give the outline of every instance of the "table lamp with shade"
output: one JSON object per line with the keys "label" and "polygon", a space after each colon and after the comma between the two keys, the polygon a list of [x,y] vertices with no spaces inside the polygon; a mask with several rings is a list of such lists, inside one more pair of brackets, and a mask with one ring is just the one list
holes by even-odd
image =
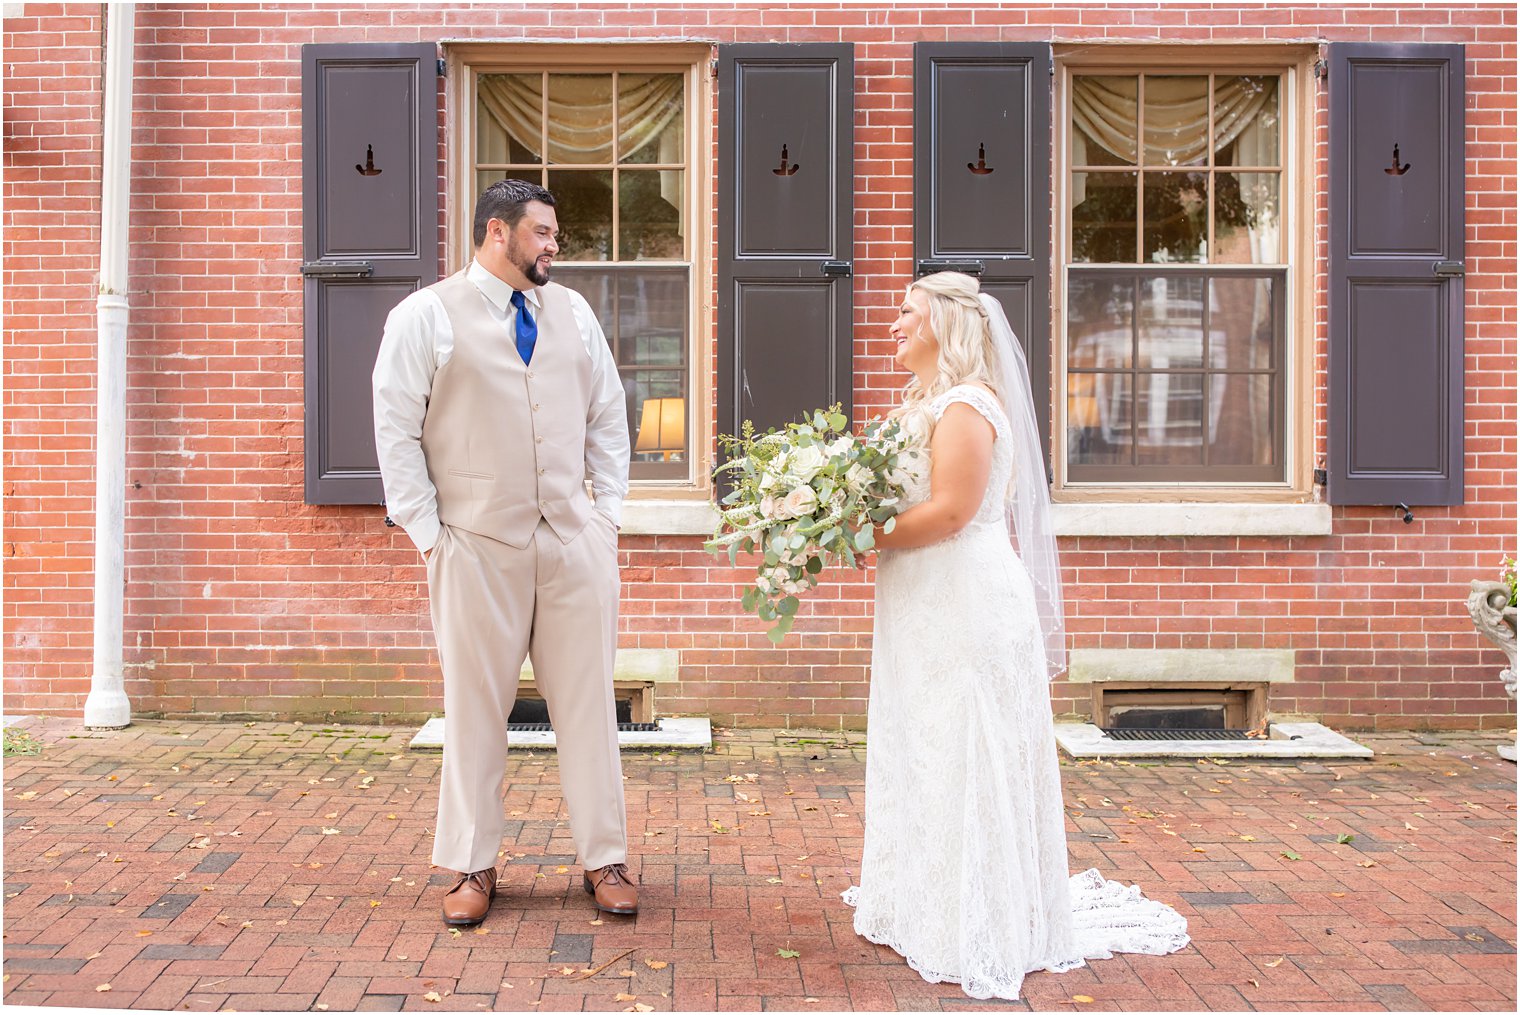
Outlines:
{"label": "table lamp with shade", "polygon": [[640,425],[634,450],[640,453],[662,453],[665,461],[669,461],[673,452],[685,452],[685,403],[682,397],[648,398],[643,403]]}

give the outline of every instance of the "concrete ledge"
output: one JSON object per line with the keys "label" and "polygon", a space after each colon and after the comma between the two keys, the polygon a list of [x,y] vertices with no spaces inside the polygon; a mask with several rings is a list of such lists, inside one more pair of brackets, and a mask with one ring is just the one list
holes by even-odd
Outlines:
{"label": "concrete ledge", "polygon": [[[616,656],[613,677],[614,681],[642,681],[656,683],[670,683],[678,681],[679,649],[618,649]],[[534,678],[533,663],[529,660],[524,662],[520,675],[520,682],[532,682]]]}
{"label": "concrete ledge", "polygon": [[1318,723],[1312,722],[1270,723],[1270,738],[1241,740],[1126,741],[1108,739],[1099,728],[1089,723],[1056,723],[1055,730],[1059,746],[1072,758],[1248,758],[1265,759],[1328,758],[1371,759],[1373,751]]}
{"label": "concrete ledge", "polygon": [[1068,680],[1074,683],[1093,683],[1115,681],[1170,683],[1237,681],[1293,682],[1295,669],[1295,650],[1205,649],[1074,649],[1070,651]]}
{"label": "concrete ledge", "polygon": [[1126,536],[1147,537],[1227,536],[1329,536],[1332,530],[1331,510],[1328,504],[1210,503],[1060,503],[1052,506],[1052,515],[1056,534],[1062,536]]}
{"label": "concrete ledge", "polygon": [[[1052,513],[1057,536],[1116,536],[1155,537],[1216,536],[1330,536],[1332,529],[1331,511],[1328,504],[1123,502],[1119,503],[1062,503],[1053,505]],[[682,535],[710,537],[717,523],[717,510],[709,500],[651,500],[627,499],[623,506],[622,533],[633,535]]]}
{"label": "concrete ledge", "polygon": [[[711,722],[707,717],[697,718],[666,718],[658,720],[660,728],[656,731],[645,732],[619,731],[618,740],[620,749],[666,748],[709,751],[712,745]],[[427,721],[410,742],[408,746],[413,749],[442,749],[445,735],[445,721],[443,717],[435,717]],[[557,747],[555,735],[552,731],[538,732],[514,732],[508,735],[508,749],[539,749]]]}
{"label": "concrete ledge", "polygon": [[624,501],[620,532],[626,535],[697,535],[710,538],[717,524],[718,514],[713,504],[707,500],[644,500],[629,498]]}

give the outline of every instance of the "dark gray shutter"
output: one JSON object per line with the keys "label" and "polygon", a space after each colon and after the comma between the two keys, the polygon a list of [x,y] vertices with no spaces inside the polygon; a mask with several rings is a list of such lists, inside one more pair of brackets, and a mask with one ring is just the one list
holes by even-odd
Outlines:
{"label": "dark gray shutter", "polygon": [[719,208],[717,406],[719,432],[735,433],[746,418],[762,431],[837,402],[849,413],[852,406],[853,56],[850,44],[731,44],[719,48]]}
{"label": "dark gray shutter", "polygon": [[371,376],[386,314],[406,295],[438,280],[438,130],[436,48],[433,44],[308,44],[302,47],[303,247],[305,355],[305,500],[310,504],[382,503],[383,494],[373,436]]}
{"label": "dark gray shutter", "polygon": [[1330,46],[1330,224],[1328,500],[1340,504],[1460,504],[1463,500],[1463,261],[1465,186],[1464,125],[1464,51],[1461,45],[1411,44],[1337,44]]}
{"label": "dark gray shutter", "polygon": [[1050,335],[1051,101],[1052,49],[1047,43],[916,43],[914,50],[914,255],[918,274],[951,269],[979,275],[983,289],[999,299],[1026,352],[1042,442],[1048,458],[1050,445],[1051,339]]}

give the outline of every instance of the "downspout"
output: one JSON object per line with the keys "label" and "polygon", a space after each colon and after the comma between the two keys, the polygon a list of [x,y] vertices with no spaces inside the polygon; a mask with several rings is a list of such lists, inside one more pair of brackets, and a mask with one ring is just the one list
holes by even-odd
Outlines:
{"label": "downspout", "polygon": [[85,727],[115,729],[129,725],[131,711],[124,685],[124,523],[126,398],[126,343],[129,317],[128,292],[128,227],[130,199],[134,8],[130,3],[102,4],[107,20],[103,106],[103,150],[100,272],[97,302],[97,338],[98,342],[93,652],[92,686],[84,706]]}

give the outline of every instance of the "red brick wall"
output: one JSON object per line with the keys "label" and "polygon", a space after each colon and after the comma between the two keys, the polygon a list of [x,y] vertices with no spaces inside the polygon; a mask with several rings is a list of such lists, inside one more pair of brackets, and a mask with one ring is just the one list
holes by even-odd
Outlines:
{"label": "red brick wall", "polygon": [[[136,713],[415,716],[441,704],[421,568],[408,540],[373,508],[308,507],[302,503],[300,44],[312,42],[511,38],[854,42],[856,58],[856,386],[861,415],[883,409],[895,388],[885,327],[911,266],[911,43],[922,40],[1464,42],[1468,52],[1466,426],[1467,504],[1421,510],[1407,527],[1386,509],[1336,508],[1333,535],[1321,538],[1078,538],[1065,541],[1072,641],[1078,647],[1297,649],[1297,682],[1271,705],[1347,726],[1504,726],[1514,717],[1494,678],[1503,657],[1477,640],[1462,604],[1470,578],[1490,576],[1516,542],[1515,13],[1504,5],[1045,7],[730,6],[726,5],[233,8],[162,4],[138,8],[132,211],[126,586],[127,689]],[[99,236],[101,7],[30,4],[5,22],[4,694],[6,711],[81,712],[91,669],[94,299]],[[829,586],[804,606],[796,635],[778,650],[736,608],[739,576],[702,552],[697,537],[624,537],[623,646],[681,649],[681,684],[661,691],[661,710],[699,712],[742,724],[862,726],[872,623],[866,575]],[[1316,277],[1316,459],[1324,454],[1326,95],[1320,92],[1315,130],[1320,254]],[[1057,711],[1085,710],[1085,691],[1057,684]]]}

